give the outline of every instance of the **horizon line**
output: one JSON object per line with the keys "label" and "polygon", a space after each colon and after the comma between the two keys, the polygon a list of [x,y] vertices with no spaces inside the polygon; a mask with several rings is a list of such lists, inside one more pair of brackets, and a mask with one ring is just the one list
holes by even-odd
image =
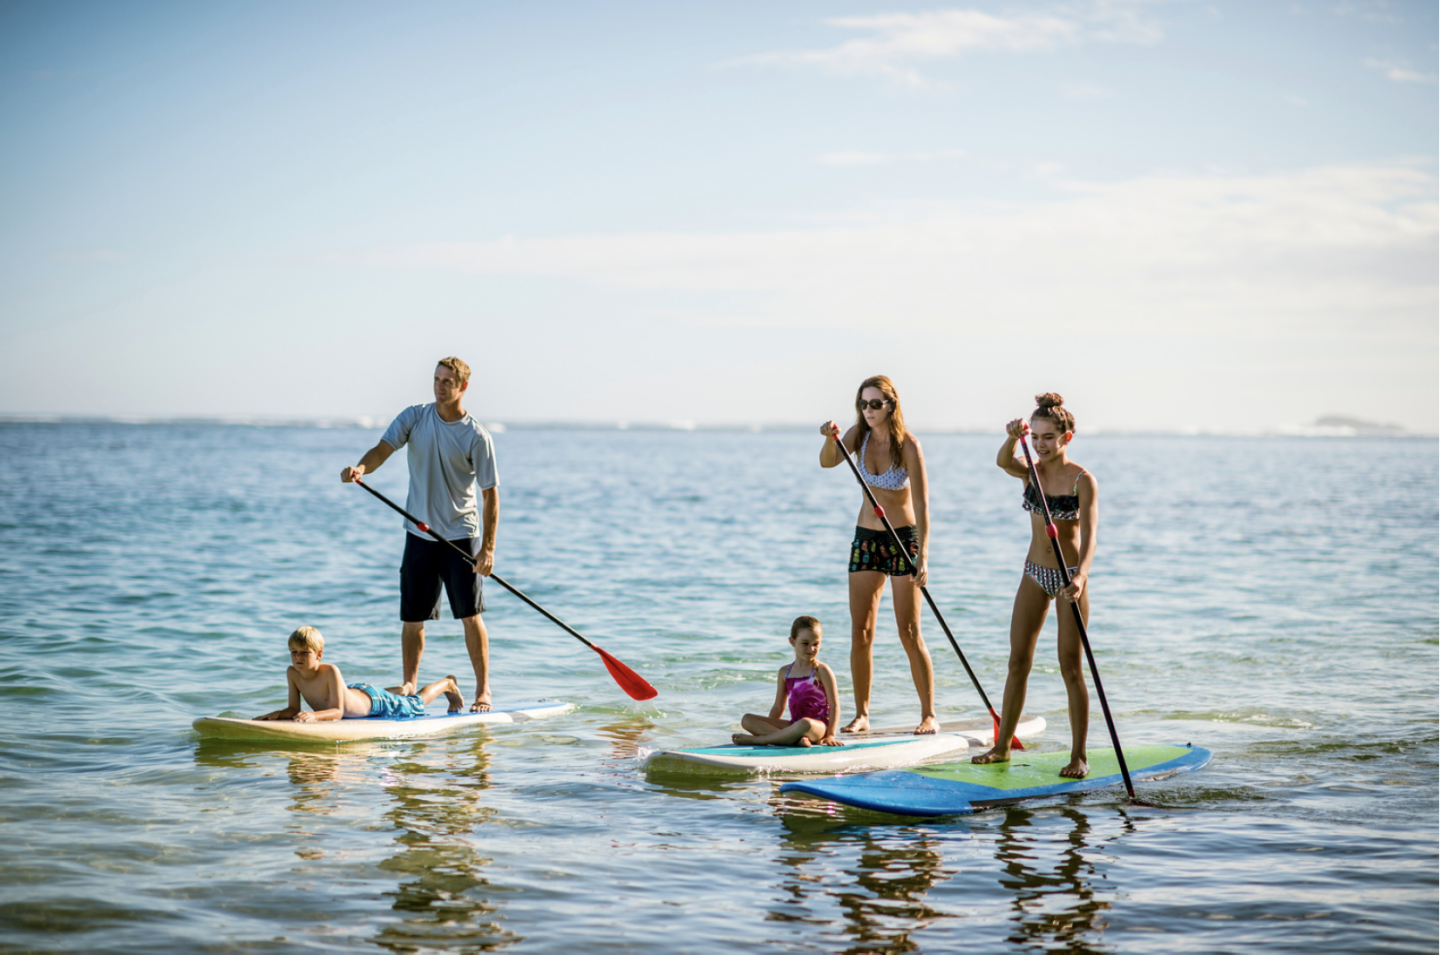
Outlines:
{"label": "horizon line", "polygon": [[[67,424],[170,425],[382,429],[391,416],[142,415],[0,413],[0,424]],[[589,431],[708,432],[788,433],[816,430],[812,424],[781,421],[754,423],[723,422],[550,419],[514,419],[507,421],[480,421],[491,433],[502,434],[512,430]],[[1267,426],[1242,429],[1198,428],[1167,430],[1148,428],[1089,428],[1083,436],[1165,437],[1363,437],[1436,438],[1440,434],[1410,431],[1401,427],[1347,419],[1345,424],[1332,423],[1292,426]],[[996,433],[993,428],[959,426],[916,429],[918,433],[936,435],[984,435]],[[1318,421],[1336,421],[1340,416],[1328,416]]]}

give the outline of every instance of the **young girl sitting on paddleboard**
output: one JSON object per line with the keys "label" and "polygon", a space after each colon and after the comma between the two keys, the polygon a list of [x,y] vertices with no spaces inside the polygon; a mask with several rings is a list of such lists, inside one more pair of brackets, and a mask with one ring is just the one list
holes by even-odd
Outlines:
{"label": "young girl sitting on paddleboard", "polygon": [[[817,661],[822,639],[822,626],[815,617],[799,616],[792,624],[789,640],[796,660],[778,670],[776,699],[768,716],[746,713],[741,721],[746,733],[732,734],[733,743],[744,745],[786,745],[807,747],[816,744],[832,746],[844,745],[835,738],[839,716],[838,699],[834,674],[828,666]],[[788,700],[790,720],[781,719]]]}
{"label": "young girl sitting on paddleboard", "polygon": [[[1082,668],[1082,643],[1073,613],[1066,604],[1077,600],[1083,618],[1088,622],[1088,593],[1085,588],[1095,551],[1098,522],[1097,484],[1093,475],[1066,457],[1076,422],[1058,394],[1037,395],[1037,406],[1028,424],[1021,418],[1007,424],[1007,438],[998,455],[996,464],[1010,475],[1026,482],[1021,506],[1031,514],[1031,542],[1012,613],[1009,666],[996,745],[986,753],[973,758],[974,764],[1009,761],[1011,740],[1022,711],[1038,639],[1052,600],[1058,597],[1058,660],[1067,692],[1072,741],[1070,762],[1059,772],[1062,777],[1082,778],[1089,772],[1085,751],[1088,727],[1089,699]],[[1038,495],[1044,493],[1072,583],[1065,587],[1046,531],[1045,510]],[[1035,488],[1026,460],[1017,457],[1017,443],[1030,431],[1041,487]]]}

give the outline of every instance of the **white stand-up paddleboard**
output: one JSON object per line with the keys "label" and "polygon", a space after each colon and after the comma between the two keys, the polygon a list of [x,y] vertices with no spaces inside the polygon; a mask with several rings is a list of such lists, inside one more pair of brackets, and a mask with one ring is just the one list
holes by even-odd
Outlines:
{"label": "white stand-up paddleboard", "polygon": [[372,717],[317,722],[265,721],[224,717],[204,717],[194,721],[193,726],[202,738],[212,739],[289,741],[294,742],[336,742],[407,739],[449,734],[482,724],[506,724],[561,715],[574,709],[573,704],[553,701],[542,702],[529,701],[506,705],[496,705],[489,712],[472,713],[465,710],[455,713],[433,714],[421,718],[401,720]]}
{"label": "white stand-up paddleboard", "polygon": [[[916,765],[929,759],[967,749],[972,746],[991,746],[994,739],[994,724],[988,719],[944,723],[936,734],[917,736],[909,729],[888,729],[837,736],[846,744],[840,747],[822,746],[798,747],[725,745],[721,746],[658,751],[647,757],[645,770],[699,773],[831,773],[865,771]],[[1035,736],[1045,730],[1045,719],[1037,716],[1022,716],[1015,735],[1023,739]]]}

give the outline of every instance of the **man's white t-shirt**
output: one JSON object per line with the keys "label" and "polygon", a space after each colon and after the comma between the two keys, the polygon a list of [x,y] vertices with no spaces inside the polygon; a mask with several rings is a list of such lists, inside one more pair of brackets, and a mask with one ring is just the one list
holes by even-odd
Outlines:
{"label": "man's white t-shirt", "polygon": [[[408,444],[409,486],[406,509],[447,540],[480,537],[481,526],[475,491],[498,487],[498,478],[491,435],[468,412],[456,422],[444,422],[433,403],[410,406],[397,416],[383,435],[383,440],[397,451]],[[418,536],[429,537],[406,519],[405,530]]]}

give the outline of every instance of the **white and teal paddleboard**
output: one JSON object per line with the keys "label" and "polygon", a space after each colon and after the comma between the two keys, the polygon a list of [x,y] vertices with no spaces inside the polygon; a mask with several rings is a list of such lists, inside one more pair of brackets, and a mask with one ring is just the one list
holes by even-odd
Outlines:
{"label": "white and teal paddleboard", "polygon": [[[966,814],[1029,799],[1122,785],[1123,781],[1114,750],[1090,750],[1087,757],[1091,772],[1083,779],[1067,779],[1057,774],[1069,761],[1068,751],[1035,754],[1013,751],[1011,762],[977,765],[967,762],[946,763],[904,771],[888,771],[783,784],[779,791],[805,793],[857,808],[910,816],[934,816]],[[1132,780],[1154,780],[1202,768],[1211,761],[1211,751],[1187,745],[1147,745],[1123,747]]]}
{"label": "white and teal paddleboard", "polygon": [[529,701],[495,706],[490,711],[480,713],[462,712],[427,715],[421,718],[401,720],[372,717],[316,722],[268,721],[223,717],[206,717],[195,720],[192,726],[202,738],[259,741],[322,742],[340,742],[407,739],[443,735],[486,724],[505,724],[560,715],[575,709],[573,704],[553,701]]}
{"label": "white and teal paddleboard", "polygon": [[[944,723],[936,734],[917,736],[909,729],[888,729],[839,736],[845,745],[839,747],[821,746],[800,747],[728,745],[660,751],[650,754],[645,763],[646,771],[704,773],[826,773],[866,771],[916,765],[929,759],[979,746],[993,745],[994,731],[992,720],[984,719]],[[1023,740],[1043,732],[1046,724],[1041,716],[1023,716],[1017,728],[1017,735]]]}

